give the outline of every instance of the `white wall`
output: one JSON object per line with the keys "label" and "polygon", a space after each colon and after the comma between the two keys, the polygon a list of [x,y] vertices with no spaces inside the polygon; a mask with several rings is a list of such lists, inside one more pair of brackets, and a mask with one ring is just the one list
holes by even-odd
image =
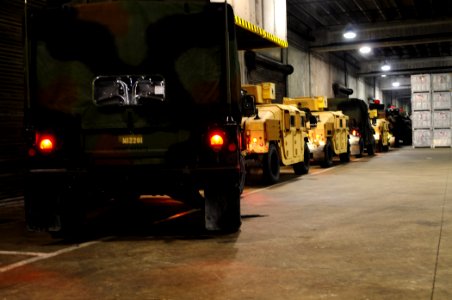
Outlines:
{"label": "white wall", "polygon": [[296,62],[296,65],[292,64],[294,67],[294,72],[288,76],[288,97],[309,96],[310,94],[310,72],[309,55],[305,52],[301,50],[297,49],[293,47],[289,47],[287,52],[288,58],[288,62]]}
{"label": "white wall", "polygon": [[[286,0],[226,0],[233,8],[236,15],[262,28],[268,32],[284,40],[287,40]],[[212,0],[209,2],[225,2],[220,0]]]}
{"label": "white wall", "polygon": [[353,89],[353,94],[349,97],[354,97],[366,100],[370,97],[380,99],[382,98],[382,91],[378,88],[374,89],[374,82],[367,83],[364,78],[359,78],[356,74],[357,72],[355,67],[348,64],[345,67],[344,63],[331,55],[326,54],[322,55],[310,54],[308,50],[302,50],[298,47],[291,46],[290,40],[287,57],[288,63],[294,67],[294,72],[288,76],[288,97],[311,96],[320,96],[333,97],[334,95],[332,88],[333,83],[339,83]]}

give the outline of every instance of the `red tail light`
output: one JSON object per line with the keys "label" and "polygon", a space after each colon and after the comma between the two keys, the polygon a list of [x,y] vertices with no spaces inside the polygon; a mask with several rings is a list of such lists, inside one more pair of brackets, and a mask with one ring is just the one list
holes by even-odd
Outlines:
{"label": "red tail light", "polygon": [[36,144],[39,151],[40,152],[44,154],[48,154],[54,151],[55,149],[56,144],[56,140],[54,136],[50,134],[41,134],[37,133],[36,136]]}
{"label": "red tail light", "polygon": [[352,131],[352,135],[359,137],[361,136],[359,131],[357,129],[353,129]]}
{"label": "red tail light", "polygon": [[225,133],[221,131],[214,131],[209,134],[209,146],[215,151],[220,151],[223,146],[225,142]]}

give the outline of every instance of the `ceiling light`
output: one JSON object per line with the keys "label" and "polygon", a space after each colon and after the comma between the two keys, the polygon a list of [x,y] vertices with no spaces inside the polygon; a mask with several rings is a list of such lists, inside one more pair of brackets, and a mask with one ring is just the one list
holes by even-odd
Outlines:
{"label": "ceiling light", "polygon": [[352,25],[347,25],[345,28],[343,35],[344,38],[349,39],[354,39],[357,35],[355,30]]}
{"label": "ceiling light", "polygon": [[386,77],[387,75],[386,74],[382,74],[381,77]]}
{"label": "ceiling light", "polygon": [[352,31],[348,31],[343,34],[344,38],[348,39],[352,39],[356,37],[356,33]]}
{"label": "ceiling light", "polygon": [[384,71],[389,71],[391,68],[389,64],[385,63],[385,64],[381,66],[381,70]]}
{"label": "ceiling light", "polygon": [[399,87],[400,85],[401,84],[397,81],[393,82],[392,81],[392,86],[395,87]]}
{"label": "ceiling light", "polygon": [[363,46],[359,49],[360,53],[365,54],[367,54],[371,52],[371,48],[368,46]]}

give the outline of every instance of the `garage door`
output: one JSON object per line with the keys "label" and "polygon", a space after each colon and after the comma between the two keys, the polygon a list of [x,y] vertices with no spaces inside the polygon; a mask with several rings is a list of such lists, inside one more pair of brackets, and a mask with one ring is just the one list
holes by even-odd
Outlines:
{"label": "garage door", "polygon": [[[2,0],[0,8],[0,199],[15,197],[22,195],[22,186],[23,178],[21,170],[24,150],[22,137],[23,137],[22,129],[24,112],[24,87],[22,27],[22,22],[24,14],[24,0]],[[29,1],[29,5],[33,7],[42,6],[44,1]]]}
{"label": "garage door", "polygon": [[245,61],[247,66],[248,74],[248,82],[251,84],[255,84],[265,82],[271,82],[275,83],[276,93],[276,103],[282,103],[282,99],[286,96],[287,86],[287,76],[293,72],[293,66],[283,64],[279,62],[263,56],[251,51],[247,51],[245,54]]}

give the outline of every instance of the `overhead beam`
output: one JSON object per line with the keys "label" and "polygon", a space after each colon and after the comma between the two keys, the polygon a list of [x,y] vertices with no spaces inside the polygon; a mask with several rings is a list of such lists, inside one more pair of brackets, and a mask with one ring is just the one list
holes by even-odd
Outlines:
{"label": "overhead beam", "polygon": [[452,17],[439,20],[409,22],[399,22],[379,23],[368,25],[361,25],[356,29],[358,33],[357,41],[345,41],[342,35],[344,28],[336,26],[314,32],[316,39],[311,45],[310,49],[314,51],[321,52],[347,51],[357,49],[364,44],[374,47],[389,47],[410,45],[441,42],[448,41],[452,41]]}
{"label": "overhead beam", "polygon": [[362,64],[358,75],[363,77],[370,76],[379,76],[383,74],[390,76],[394,75],[411,74],[448,72],[452,72],[452,57],[437,57],[439,58],[419,59],[406,59],[398,60],[393,62],[389,61],[391,65],[391,70],[387,72],[380,71],[380,67],[382,62],[377,60],[367,62]]}
{"label": "overhead beam", "polygon": [[379,48],[401,46],[435,43],[445,42],[452,41],[452,33],[448,33],[446,34],[439,34],[423,36],[415,36],[400,38],[397,39],[393,38],[377,40],[362,40],[354,42],[347,42],[331,44],[320,46],[314,46],[310,47],[310,50],[318,52],[329,52],[344,51],[357,50],[364,45],[368,46],[372,48]]}

